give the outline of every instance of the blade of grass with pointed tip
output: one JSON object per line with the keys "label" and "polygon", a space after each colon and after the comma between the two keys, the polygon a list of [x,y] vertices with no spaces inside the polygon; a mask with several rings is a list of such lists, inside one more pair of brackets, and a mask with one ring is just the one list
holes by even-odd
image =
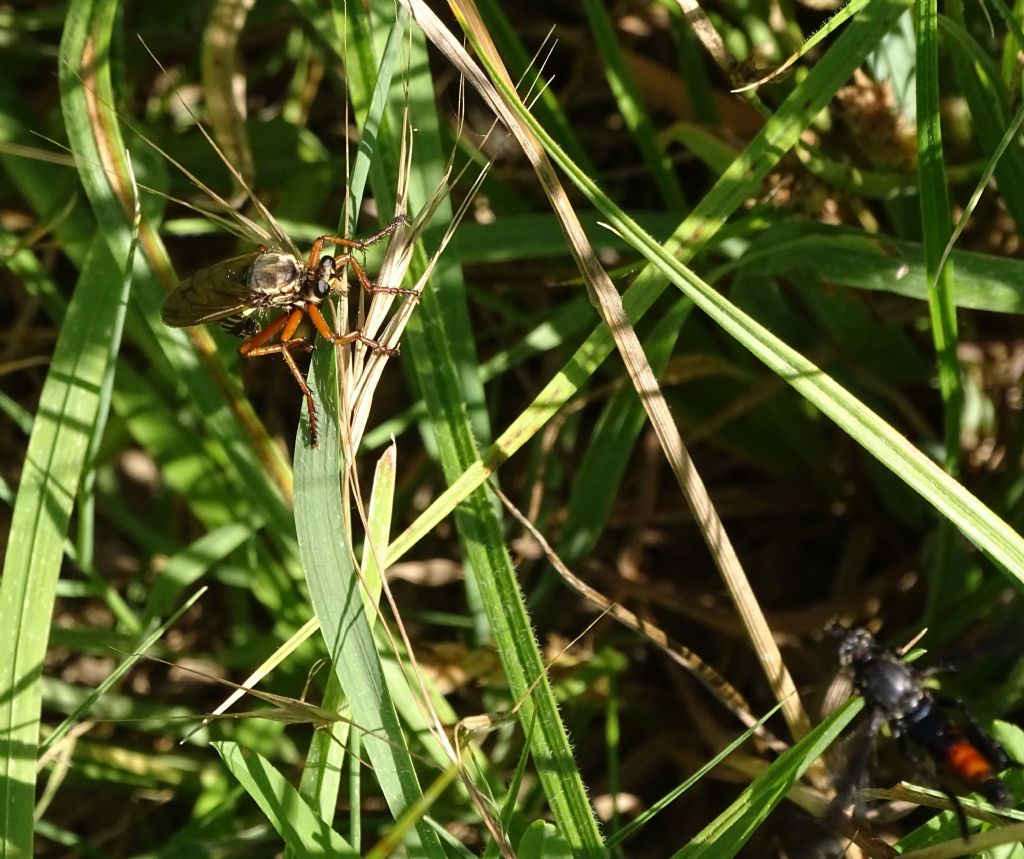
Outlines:
{"label": "blade of grass with pointed tip", "polygon": [[315,814],[295,789],[273,765],[262,756],[235,743],[227,742],[214,742],[213,746],[221,756],[225,764],[263,811],[267,818],[284,840],[294,857],[358,857],[358,853],[336,832]]}
{"label": "blade of grass with pointed tip", "polygon": [[727,758],[752,736],[759,727],[763,726],[774,713],[782,706],[777,704],[756,723],[730,743],[695,772],[667,794],[653,804],[620,830],[609,837],[607,845],[610,849],[629,839],[633,834],[641,830],[655,816],[662,811]]}
{"label": "blade of grass with pointed tip", "polygon": [[52,731],[40,745],[40,751],[44,753],[66,734],[75,723],[81,720],[86,713],[130,670],[149,648],[153,646],[205,593],[206,588],[201,588],[178,608],[174,613],[155,630],[139,643],[138,647],[117,666],[68,716],[65,720]]}
{"label": "blade of grass with pointed tip", "polygon": [[[474,575],[466,578],[478,588],[488,623],[505,668],[513,698],[524,699],[519,715],[524,724],[536,718],[538,727],[531,739],[538,772],[553,813],[567,839],[584,855],[602,854],[601,841],[566,732],[562,724],[505,543],[504,529],[494,500],[481,489],[456,510],[456,527]],[[453,480],[477,457],[476,438],[487,436],[474,428],[485,420],[484,400],[475,392],[482,390],[461,276],[452,264],[439,266],[407,329],[407,350],[425,399],[446,479]],[[429,157],[440,150],[440,136],[427,55],[420,33],[413,38],[412,76],[408,85],[417,124],[417,153],[426,152],[426,162],[419,162],[423,177],[410,186],[410,206],[415,212],[440,183],[443,160]],[[382,140],[381,155],[399,151]],[[378,197],[387,189],[375,187]]]}
{"label": "blade of grass with pointed tip", "polygon": [[[997,69],[990,56],[965,29],[963,4],[959,0],[943,6],[946,15],[938,20],[945,36],[944,45],[949,48],[957,80],[970,111],[971,127],[985,152],[990,155],[998,151],[1000,141],[1008,125],[1007,108],[1009,101]],[[1024,225],[1024,154],[1019,146],[1010,146],[1003,155],[994,170],[1002,199],[1020,231]]]}
{"label": "blade of grass with pointed tip", "polygon": [[110,345],[124,318],[127,281],[110,254],[104,238],[97,237],[85,262],[56,345],[39,404],[18,489],[0,588],[0,626],[7,631],[0,645],[0,827],[6,856],[28,856],[32,851],[36,764],[41,699],[40,680],[67,531],[91,433],[101,413],[100,391],[111,355]]}
{"label": "blade of grass with pointed tip", "polygon": [[[364,603],[362,587],[354,567],[354,554],[347,535],[339,481],[339,441],[337,415],[336,359],[333,350],[321,348],[314,353],[310,374],[324,418],[320,423],[320,447],[312,450],[306,441],[306,427],[300,427],[295,453],[295,520],[300,554],[312,601],[335,673],[350,703],[353,719],[366,733],[363,740],[374,774],[396,820],[422,796],[412,759],[406,748],[404,737],[388,691]],[[443,855],[436,833],[421,819],[408,837],[420,840],[409,848],[427,855]],[[388,738],[389,743],[373,734]]]}
{"label": "blade of grass with pointed tip", "polygon": [[[927,298],[929,281],[922,246],[918,243],[886,238],[882,240],[865,232],[811,222],[795,220],[773,226],[752,241],[747,252],[734,261],[715,269],[706,280],[717,283],[728,271],[750,268],[765,276],[805,270],[816,278],[837,285],[876,291],[883,291],[923,300]],[[954,250],[951,255],[956,267],[954,298],[957,307],[1019,314],[1024,312],[1024,261],[975,252]]]}
{"label": "blade of grass with pointed tip", "polygon": [[839,710],[815,728],[797,744],[786,751],[750,784],[730,806],[708,825],[686,847],[672,855],[674,859],[725,859],[735,855],[809,767],[825,750],[863,707],[863,701],[857,698]]}

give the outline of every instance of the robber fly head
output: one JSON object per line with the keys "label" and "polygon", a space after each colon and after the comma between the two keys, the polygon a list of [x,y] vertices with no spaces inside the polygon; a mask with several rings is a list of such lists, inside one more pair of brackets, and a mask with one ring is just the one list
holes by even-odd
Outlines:
{"label": "robber fly head", "polygon": [[303,294],[304,300],[319,304],[329,295],[331,291],[339,287],[341,283],[340,272],[335,263],[335,257],[327,255],[322,257],[308,279]]}

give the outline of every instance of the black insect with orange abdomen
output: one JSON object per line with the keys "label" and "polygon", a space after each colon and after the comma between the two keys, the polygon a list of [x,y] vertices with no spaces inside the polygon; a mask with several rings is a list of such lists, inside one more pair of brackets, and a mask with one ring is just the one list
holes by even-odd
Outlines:
{"label": "black insect with orange abdomen", "polygon": [[[292,349],[312,350],[312,343],[297,334],[300,325],[307,316],[319,334],[334,345],[358,342],[375,352],[391,356],[398,354],[398,349],[385,346],[357,329],[336,336],[330,329],[319,307],[331,292],[339,288],[344,267],[350,268],[364,292],[394,295],[416,295],[414,290],[377,286],[370,281],[361,264],[353,255],[393,234],[408,219],[400,215],[378,233],[360,241],[327,234],[316,239],[306,263],[290,253],[271,252],[262,247],[255,252],[232,258],[199,271],[180,283],[166,298],[161,311],[164,324],[181,328],[215,321],[228,332],[247,339],[239,348],[240,355],[250,358],[273,354],[280,354],[306,397],[310,422],[310,443],[314,448],[318,444],[315,402],[311,389],[291,354]],[[256,317],[262,312],[274,309],[284,311],[276,320],[262,328]],[[340,255],[320,257],[324,244],[332,244],[345,250]]]}
{"label": "black insect with orange abdomen", "polygon": [[[919,776],[933,782],[911,744],[924,749],[932,759],[971,789],[979,791],[992,805],[1009,806],[1013,798],[997,774],[1012,764],[1006,753],[958,699],[943,696],[921,684],[926,674],[917,670],[897,653],[878,644],[872,634],[864,629],[848,629],[834,625],[829,631],[839,639],[838,654],[841,666],[852,671],[853,686],[864,698],[868,713],[867,735],[871,739],[886,722]],[[854,792],[866,781],[869,752],[862,751],[840,788],[835,807],[844,808],[851,802]],[[961,804],[955,795],[941,784],[936,784],[951,801],[965,838],[967,834],[966,818]],[[960,714],[962,726],[954,721],[951,710]]]}

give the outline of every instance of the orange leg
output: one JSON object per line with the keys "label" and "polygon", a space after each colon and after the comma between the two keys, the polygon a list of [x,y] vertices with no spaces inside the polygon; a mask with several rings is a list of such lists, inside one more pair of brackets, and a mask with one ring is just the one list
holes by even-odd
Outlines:
{"label": "orange leg", "polygon": [[418,290],[394,287],[380,287],[369,280],[361,264],[349,253],[335,257],[335,265],[338,270],[344,265],[349,266],[355,274],[361,288],[366,292],[370,294],[405,295],[419,296]]}
{"label": "orange leg", "polygon": [[366,336],[358,329],[342,335],[334,335],[318,307],[310,303],[305,309],[319,334],[334,345],[341,345],[353,342],[360,342],[371,350],[389,356],[395,356],[399,355],[399,349],[385,346],[377,341]]}
{"label": "orange leg", "polygon": [[308,263],[308,269],[314,269],[319,260],[324,243],[330,243],[340,247],[360,250],[370,246],[393,234],[401,225],[408,222],[408,218],[404,215],[399,215],[389,224],[377,233],[367,238],[360,240],[349,239],[341,236],[325,235],[318,238],[313,244]]}
{"label": "orange leg", "polygon": [[[395,232],[400,225],[409,221],[402,215],[397,217],[387,226],[376,234],[361,240],[352,240],[339,236],[322,235],[314,242],[307,266],[307,271],[314,271],[319,261],[323,246],[326,243],[353,250],[361,250],[379,241]],[[337,272],[346,265],[351,267],[362,289],[369,294],[406,295],[415,296],[419,294],[416,290],[393,287],[380,287],[369,280],[362,266],[352,253],[346,252],[335,257],[335,268]],[[350,340],[358,339],[353,336]]]}
{"label": "orange leg", "polygon": [[[294,348],[302,348],[308,351],[312,350],[312,344],[302,339],[292,339],[305,314],[304,308],[297,307],[284,315],[244,343],[239,349],[241,355],[251,358],[274,354],[281,355],[306,398],[310,423],[310,442],[312,447],[318,447],[317,417],[313,393],[290,352]],[[266,343],[277,334],[280,338],[277,343]]]}
{"label": "orange leg", "polygon": [[288,323],[292,315],[292,311],[284,314],[272,323],[259,331],[239,347],[239,353],[243,356],[248,357],[252,351],[256,349],[269,340],[276,336]]}

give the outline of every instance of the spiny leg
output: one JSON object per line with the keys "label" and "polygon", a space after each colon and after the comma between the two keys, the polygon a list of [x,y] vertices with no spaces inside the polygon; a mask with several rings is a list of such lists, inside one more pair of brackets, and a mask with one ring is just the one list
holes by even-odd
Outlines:
{"label": "spiny leg", "polygon": [[330,329],[323,315],[317,306],[311,304],[305,309],[319,334],[336,346],[358,341],[364,345],[372,351],[392,357],[399,355],[399,349],[386,346],[366,336],[358,329],[342,335],[335,335]]}
{"label": "spiny leg", "polygon": [[361,288],[366,292],[370,294],[403,295],[419,297],[419,290],[395,287],[381,287],[369,280],[361,264],[351,254],[345,254],[335,258],[335,266],[340,269],[344,265],[349,266],[354,272]]}
{"label": "spiny leg", "polygon": [[404,215],[399,215],[384,228],[371,236],[360,240],[354,240],[342,236],[326,235],[318,237],[314,243],[309,257],[308,266],[312,270],[318,262],[324,244],[329,243],[340,247],[360,250],[370,246],[393,234],[402,224],[408,223],[408,218]]}
{"label": "spiny leg", "polygon": [[318,429],[315,399],[307,381],[300,371],[294,359],[289,351],[286,349],[281,352],[284,359],[304,394],[307,402],[310,428],[310,444],[312,448],[318,448]]}
{"label": "spiny leg", "polygon": [[[310,423],[310,443],[315,449],[318,445],[317,417],[313,393],[291,354],[292,348],[301,348],[312,352],[312,344],[302,339],[292,339],[305,313],[303,308],[299,307],[282,316],[271,325],[261,331],[240,347],[239,352],[246,357],[251,358],[280,353],[282,357],[306,398]],[[265,342],[279,333],[281,339],[276,343]]]}

